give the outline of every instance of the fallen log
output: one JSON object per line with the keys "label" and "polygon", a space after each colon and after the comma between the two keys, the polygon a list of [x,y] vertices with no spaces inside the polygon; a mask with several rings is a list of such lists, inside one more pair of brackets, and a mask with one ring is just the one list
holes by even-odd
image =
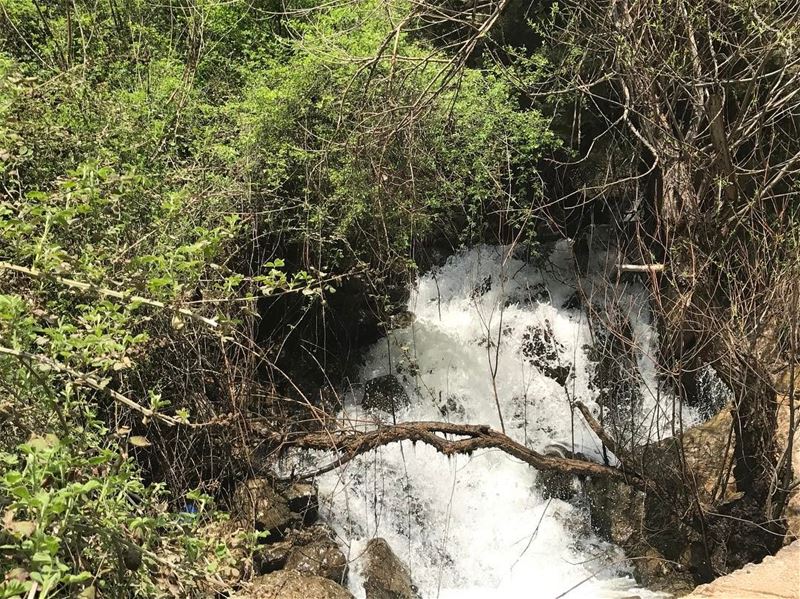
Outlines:
{"label": "fallen log", "polygon": [[544,455],[485,425],[460,424],[441,422],[416,421],[380,426],[372,430],[342,429],[334,431],[282,433],[272,432],[254,422],[254,432],[272,442],[277,452],[292,448],[333,452],[337,454],[332,462],[311,472],[301,474],[299,478],[310,478],[339,467],[360,455],[389,444],[404,441],[420,442],[430,445],[443,455],[469,454],[481,449],[497,449],[541,471],[556,471],[574,475],[608,477],[623,481],[632,486],[644,489],[647,483],[641,476],[623,467],[612,467],[581,459]]}

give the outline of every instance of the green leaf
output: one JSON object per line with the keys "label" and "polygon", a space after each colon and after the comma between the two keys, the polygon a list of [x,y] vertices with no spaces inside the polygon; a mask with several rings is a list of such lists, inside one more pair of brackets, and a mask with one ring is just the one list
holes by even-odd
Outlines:
{"label": "green leaf", "polygon": [[65,577],[64,582],[67,584],[75,584],[84,582],[88,580],[92,579],[93,576],[90,572],[84,571],[78,574],[74,575],[69,575]]}
{"label": "green leaf", "polygon": [[31,558],[32,563],[36,566],[40,568],[43,566],[50,566],[53,562],[53,556],[49,553],[42,551],[36,551]]}

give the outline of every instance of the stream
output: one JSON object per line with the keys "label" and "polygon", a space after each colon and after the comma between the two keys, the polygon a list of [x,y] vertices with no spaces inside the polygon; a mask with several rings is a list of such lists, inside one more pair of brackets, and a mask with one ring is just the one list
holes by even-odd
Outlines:
{"label": "stream", "polygon": [[[558,445],[603,463],[602,444],[569,403],[580,399],[599,415],[596,355],[592,355],[593,333],[575,290],[581,288],[597,310],[625,314],[636,349],[633,361],[636,371],[624,420],[630,422],[629,435],[638,440],[668,436],[675,400],[660,389],[651,355],[656,341],[644,288],[635,281],[611,286],[614,253],[600,251],[591,253],[586,276],[576,278],[569,246],[564,242],[552,247],[540,264],[529,264],[515,256],[510,247],[480,246],[451,257],[444,265],[420,277],[407,304],[416,319],[365,350],[360,384],[347,391],[342,426],[369,428],[382,421],[443,420],[460,423],[487,424],[539,452]],[[423,599],[477,599],[659,597],[665,596],[637,587],[631,566],[620,549],[598,538],[592,531],[589,512],[579,492],[570,502],[544,496],[533,468],[495,449],[446,458],[427,445],[407,442],[384,446],[319,479],[322,518],[333,526],[351,561],[350,591],[362,598],[361,555],[369,538],[384,537],[408,567]],[[389,373],[397,376],[410,400],[387,415],[361,410],[364,382]],[[698,418],[688,410],[683,412],[684,426]]]}

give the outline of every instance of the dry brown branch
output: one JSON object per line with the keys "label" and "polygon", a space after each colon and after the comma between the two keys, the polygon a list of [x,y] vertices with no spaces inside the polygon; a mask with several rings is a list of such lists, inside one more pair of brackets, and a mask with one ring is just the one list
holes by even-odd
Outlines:
{"label": "dry brown branch", "polygon": [[469,454],[482,449],[497,449],[541,471],[555,471],[575,475],[609,477],[640,488],[645,488],[645,482],[639,476],[621,468],[615,468],[584,460],[542,455],[486,425],[478,425],[420,421],[385,425],[370,431],[347,430],[282,434],[273,432],[267,427],[255,426],[256,432],[272,441],[280,450],[292,448],[321,451],[332,451],[338,454],[332,464],[302,476],[308,478],[343,465],[360,455],[385,445],[405,441],[420,442],[430,445],[443,455]]}
{"label": "dry brown branch", "polygon": [[582,401],[576,401],[575,405],[581,413],[592,430],[609,450],[624,464],[630,464],[628,452],[622,447],[611,437],[594,417],[588,407]]}

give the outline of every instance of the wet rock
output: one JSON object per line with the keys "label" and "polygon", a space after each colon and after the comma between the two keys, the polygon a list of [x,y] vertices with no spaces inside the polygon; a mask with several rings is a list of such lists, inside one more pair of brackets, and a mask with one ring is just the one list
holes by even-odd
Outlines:
{"label": "wet rock", "polygon": [[458,397],[454,395],[450,394],[442,401],[440,393],[440,403],[438,407],[440,414],[445,418],[459,417],[463,418],[465,414],[465,410]]}
{"label": "wet rock", "polygon": [[[599,535],[622,548],[634,565],[637,582],[652,590],[666,592],[679,596],[693,589],[694,581],[687,568],[679,563],[679,558],[667,558],[665,551],[674,554],[688,548],[690,544],[683,531],[673,526],[666,528],[667,520],[672,515],[664,513],[656,502],[651,501],[642,493],[622,483],[608,479],[593,478],[584,482],[584,491],[588,501],[592,527]],[[652,528],[657,522],[662,526],[659,533]],[[656,541],[660,544],[658,549],[653,545]]]}
{"label": "wet rock", "polygon": [[232,599],[353,599],[353,595],[341,586],[326,578],[316,576],[304,575],[294,570],[283,570],[257,577],[248,584],[246,589],[234,594]]}
{"label": "wet rock", "polygon": [[603,537],[622,547],[629,547],[637,540],[637,534],[644,525],[645,511],[644,494],[629,486],[607,478],[591,478],[586,481],[584,487],[590,510],[593,528]]}
{"label": "wet rock", "polygon": [[363,585],[366,593],[366,599],[414,599],[418,597],[407,568],[403,562],[399,559],[385,540],[381,538],[376,538],[369,541],[365,553],[365,566],[363,574],[364,581]]}
{"label": "wet rock", "polygon": [[377,410],[389,413],[394,413],[401,408],[409,405],[409,398],[405,390],[399,380],[392,374],[380,376],[367,381],[365,385],[365,389],[362,401],[362,407],[366,410]]}
{"label": "wet rock", "polygon": [[261,546],[254,553],[253,558],[254,568],[257,573],[264,574],[284,568],[292,551],[296,548],[316,543],[325,542],[329,543],[333,542],[334,534],[328,527],[322,524],[317,524],[313,526],[297,528],[288,531],[284,539]]}
{"label": "wet rock", "polygon": [[[570,502],[581,490],[581,483],[577,477],[567,473],[556,471],[539,471],[536,477],[536,485],[544,497],[559,499]],[[564,458],[569,458],[590,461],[582,452],[574,452],[568,447],[561,443],[553,443],[546,446],[542,451],[542,455]]]}
{"label": "wet rock", "polygon": [[409,328],[416,320],[416,316],[413,312],[406,310],[401,310],[389,317],[389,329]]}
{"label": "wet rock", "polygon": [[685,393],[687,403],[697,409],[702,419],[709,419],[719,412],[725,405],[733,400],[733,394],[710,365],[706,364],[698,369],[688,367],[680,372],[680,383]]}
{"label": "wet rock", "polygon": [[531,305],[535,303],[546,303],[550,301],[550,293],[545,283],[541,282],[533,284],[526,283],[524,288],[510,293],[505,302],[506,307],[513,305]]}
{"label": "wet rock", "polygon": [[492,287],[492,276],[487,276],[479,283],[474,286],[470,294],[470,298],[474,299],[480,297],[490,291]]}
{"label": "wet rock", "polygon": [[253,563],[254,571],[260,574],[267,574],[284,568],[288,559],[289,554],[295,546],[291,540],[285,539],[269,544],[260,546],[253,554]]}
{"label": "wet rock", "polygon": [[583,305],[582,299],[577,291],[568,297],[562,305],[562,308],[568,310],[578,310],[582,309]]}
{"label": "wet rock", "polygon": [[290,510],[287,500],[275,491],[269,481],[265,479],[249,479],[238,486],[234,492],[232,502],[232,510],[235,516],[254,526],[257,530],[269,532],[271,537],[270,541],[277,540],[283,537],[287,530],[301,518]]}
{"label": "wet rock", "polygon": [[562,363],[560,353],[565,348],[555,339],[550,322],[546,320],[544,325],[540,327],[528,326],[522,337],[522,353],[529,363],[534,366],[547,377],[556,381],[559,385],[563,386],[567,383],[571,370],[571,365]]}
{"label": "wet rock", "polygon": [[293,512],[300,515],[304,524],[308,525],[312,524],[317,520],[319,512],[319,507],[318,492],[316,486],[310,483],[295,482],[285,489],[281,491],[281,494],[287,502],[289,509]]}
{"label": "wet rock", "polygon": [[[583,486],[589,502],[593,528],[603,537],[620,546],[630,558],[634,558],[638,580],[650,589],[678,594],[688,592],[698,581],[711,579],[714,567],[720,571],[723,565],[709,564],[700,533],[687,522],[683,522],[678,515],[690,513],[696,501],[711,510],[717,501],[730,502],[738,496],[734,480],[720,479],[720,472],[725,472],[730,465],[733,444],[728,442],[731,423],[730,410],[725,410],[707,422],[689,429],[681,435],[635,449],[633,458],[627,458],[651,480],[659,481],[658,493],[645,494],[619,481],[599,478],[588,479]],[[687,484],[694,486],[687,494]]]}
{"label": "wet rock", "polygon": [[330,540],[321,540],[305,545],[295,546],[290,550],[284,568],[297,571],[303,574],[318,576],[332,580],[340,584],[344,583],[347,577],[348,567],[347,559],[334,541]]}
{"label": "wet rock", "polygon": [[638,352],[630,320],[624,311],[610,305],[606,310],[595,305],[590,312],[595,315],[593,319],[594,342],[589,348],[588,354],[590,361],[595,362],[589,387],[598,392],[597,403],[606,408],[606,419],[602,424],[611,435],[618,439],[634,439],[639,433],[633,423],[637,420],[633,416],[641,407],[643,399],[641,389],[641,375],[638,368]]}

